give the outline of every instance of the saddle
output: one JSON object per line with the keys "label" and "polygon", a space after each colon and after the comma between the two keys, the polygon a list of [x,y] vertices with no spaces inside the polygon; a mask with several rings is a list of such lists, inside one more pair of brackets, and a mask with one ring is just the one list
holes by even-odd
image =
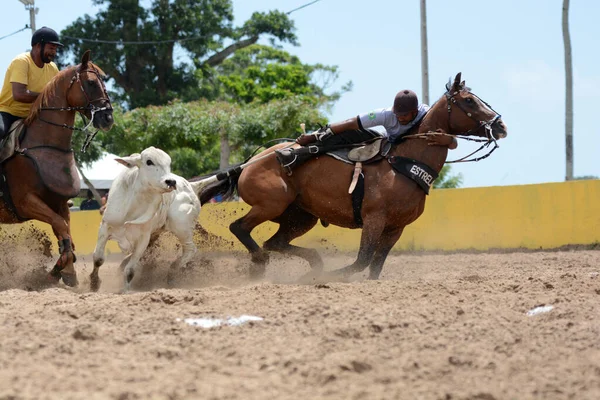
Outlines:
{"label": "saddle", "polygon": [[299,166],[309,159],[319,154],[325,154],[345,163],[350,164],[354,164],[355,168],[348,193],[351,194],[356,186],[357,181],[362,171],[362,165],[372,163],[383,159],[387,154],[391,147],[391,143],[383,138],[379,137],[364,144],[354,145],[346,145],[328,146],[310,145],[305,147],[295,148],[287,148],[276,150],[276,155],[278,160],[288,175],[291,175],[293,169]]}
{"label": "saddle", "polygon": [[24,120],[20,119],[12,124],[6,137],[0,141],[0,164],[2,163],[12,156],[15,152],[19,151],[19,138],[24,128]]}
{"label": "saddle", "polygon": [[344,151],[327,153],[329,155],[341,161],[349,163],[354,163],[354,171],[348,193],[352,194],[357,184],[359,178],[362,174],[362,165],[372,163],[383,159],[387,154],[391,147],[391,143],[383,138],[378,138],[371,142],[355,148],[349,149],[345,149]]}

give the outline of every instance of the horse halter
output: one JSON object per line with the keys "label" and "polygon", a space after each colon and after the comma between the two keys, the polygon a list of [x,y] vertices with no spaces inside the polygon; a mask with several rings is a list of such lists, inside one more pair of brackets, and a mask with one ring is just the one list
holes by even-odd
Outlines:
{"label": "horse halter", "polygon": [[[471,119],[477,123],[477,126],[464,133],[454,135],[458,138],[470,141],[479,142],[485,142],[482,146],[473,152],[459,159],[450,161],[446,161],[446,163],[471,162],[474,162],[482,160],[490,156],[499,146],[496,139],[493,134],[493,130],[492,125],[498,121],[502,116],[496,111],[486,102],[473,93],[469,91],[470,94],[486,105],[489,109],[495,113],[494,117],[487,121],[480,121],[473,117],[472,113],[464,108],[455,98],[460,92],[460,91],[451,92],[449,88],[445,94],[447,101],[447,107],[449,122],[450,124],[450,116],[452,109],[452,105],[456,106],[468,116]],[[486,147],[490,146],[493,142],[494,146],[488,153],[483,156],[470,159],[467,158],[477,153]],[[467,137],[483,128],[485,129],[485,134],[487,139],[478,139]],[[468,88],[462,90],[469,90]]]}
{"label": "horse halter", "polygon": [[[78,83],[81,90],[86,99],[87,103],[85,106],[71,107],[40,107],[39,111],[78,111],[85,125],[86,119],[82,111],[90,110],[91,120],[82,128],[77,127],[64,124],[58,124],[38,117],[40,121],[56,126],[76,131],[86,132],[86,138],[81,149],[84,153],[99,130],[92,133],[88,132],[88,128],[93,124],[95,113],[107,110],[112,110],[112,106],[106,88],[98,70],[94,67],[91,69],[77,70],[71,80],[66,92],[67,96],[69,92],[75,83]],[[83,86],[80,74],[84,72],[92,73],[97,76],[101,84],[103,94],[104,95],[91,101]],[[98,107],[93,103],[105,100],[108,102],[108,106],[102,107]]]}

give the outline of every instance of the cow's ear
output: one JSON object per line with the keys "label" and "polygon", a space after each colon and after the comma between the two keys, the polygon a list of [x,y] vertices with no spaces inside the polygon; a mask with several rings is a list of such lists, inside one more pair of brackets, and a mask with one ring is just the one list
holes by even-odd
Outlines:
{"label": "cow's ear", "polygon": [[140,167],[141,163],[141,156],[138,152],[127,157],[117,158],[114,160],[116,161],[123,165],[127,167],[127,168]]}

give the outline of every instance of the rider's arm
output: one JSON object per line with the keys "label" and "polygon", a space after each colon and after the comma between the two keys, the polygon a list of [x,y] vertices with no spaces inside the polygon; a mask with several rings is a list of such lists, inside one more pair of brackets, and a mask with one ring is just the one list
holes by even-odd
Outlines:
{"label": "rider's arm", "polygon": [[39,93],[28,90],[26,85],[21,83],[11,82],[12,87],[12,91],[14,100],[24,103],[33,103],[36,99],[38,97]]}
{"label": "rider's arm", "polygon": [[350,130],[357,130],[360,128],[358,122],[358,120],[355,116],[355,118],[348,119],[344,121],[331,124],[330,127],[331,131],[335,134],[343,132]]}

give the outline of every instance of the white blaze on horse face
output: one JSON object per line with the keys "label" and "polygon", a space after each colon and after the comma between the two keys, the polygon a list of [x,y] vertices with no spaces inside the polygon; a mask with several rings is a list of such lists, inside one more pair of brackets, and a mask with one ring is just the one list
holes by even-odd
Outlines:
{"label": "white blaze on horse face", "polygon": [[163,151],[154,147],[150,147],[141,152],[141,161],[139,167],[139,178],[144,185],[160,192],[169,192],[175,189],[176,178],[170,171],[171,159],[169,155]]}

